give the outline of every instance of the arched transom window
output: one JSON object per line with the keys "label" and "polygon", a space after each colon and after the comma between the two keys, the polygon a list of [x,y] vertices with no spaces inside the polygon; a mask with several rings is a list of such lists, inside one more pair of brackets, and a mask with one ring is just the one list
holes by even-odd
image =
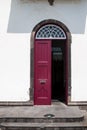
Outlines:
{"label": "arched transom window", "polygon": [[39,29],[36,34],[36,39],[66,39],[66,35],[62,28],[59,27],[59,26],[51,24],[48,24],[44,26]]}

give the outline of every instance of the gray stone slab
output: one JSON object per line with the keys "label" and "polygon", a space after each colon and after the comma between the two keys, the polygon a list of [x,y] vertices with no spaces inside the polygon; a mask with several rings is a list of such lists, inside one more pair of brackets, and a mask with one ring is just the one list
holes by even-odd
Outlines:
{"label": "gray stone slab", "polygon": [[80,128],[78,127],[82,128],[80,127],[84,128],[83,127],[86,128],[87,128],[87,124],[85,124],[82,122],[78,123],[80,122],[72,123],[63,123],[65,122],[61,123],[23,123],[19,122],[21,123],[15,123],[11,122],[9,123],[1,123],[1,127],[15,127],[13,128],[18,127],[16,128],[25,127],[29,127],[33,128],[31,127],[35,128],[33,127],[38,128]]}
{"label": "gray stone slab", "polygon": [[19,106],[15,107],[0,107],[0,118],[9,117],[17,117],[22,118],[27,117],[34,118],[32,117],[39,118],[44,118],[44,115],[48,114],[52,114],[56,117],[54,118],[62,118],[66,117],[67,118],[72,118],[70,117],[75,118],[80,118],[84,116],[83,112],[78,109],[80,108],[73,106],[75,107],[70,107],[69,105],[69,107],[64,104],[59,104],[61,105],[53,105],[49,106],[45,105],[46,106],[42,105],[44,106],[23,106],[19,107],[21,106],[17,107]]}
{"label": "gray stone slab", "polygon": [[[0,126],[1,126],[1,130],[87,130],[87,112],[85,111],[81,111],[78,107],[74,106],[75,107],[67,106],[62,103],[60,103],[56,105],[46,106],[48,105],[42,106],[23,106],[19,107],[21,106],[11,107],[0,107],[0,117],[1,121]],[[43,116],[47,114],[51,114],[55,115],[55,116],[51,118],[47,118]],[[82,119],[84,116],[85,114],[85,117],[83,121],[78,119]],[[58,119],[62,119],[62,123],[60,120]],[[55,122],[52,121],[55,120]],[[30,120],[25,120],[28,119]],[[70,120],[65,120],[68,119]],[[78,120],[75,120],[76,119]]]}

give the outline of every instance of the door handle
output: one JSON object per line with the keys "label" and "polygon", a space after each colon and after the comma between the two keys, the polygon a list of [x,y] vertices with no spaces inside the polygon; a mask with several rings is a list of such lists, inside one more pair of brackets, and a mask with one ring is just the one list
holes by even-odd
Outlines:
{"label": "door handle", "polygon": [[45,84],[46,82],[46,80],[45,79],[41,79],[40,82],[40,84]]}

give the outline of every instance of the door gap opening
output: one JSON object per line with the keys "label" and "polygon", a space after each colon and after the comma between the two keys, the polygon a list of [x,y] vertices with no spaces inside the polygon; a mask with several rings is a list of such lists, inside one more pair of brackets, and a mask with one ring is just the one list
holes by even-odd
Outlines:
{"label": "door gap opening", "polygon": [[52,83],[51,99],[54,101],[60,101],[65,103],[66,101],[66,94],[65,79],[65,70],[66,66],[65,68],[66,63],[65,65],[66,55],[65,51],[66,43],[65,45],[66,41],[67,40],[52,40],[52,45],[51,47],[52,51],[51,56],[52,54],[52,60],[51,62],[52,66],[51,70],[52,69],[51,71],[52,75],[51,73],[52,77],[51,76],[52,80],[50,81],[52,81],[51,85]]}

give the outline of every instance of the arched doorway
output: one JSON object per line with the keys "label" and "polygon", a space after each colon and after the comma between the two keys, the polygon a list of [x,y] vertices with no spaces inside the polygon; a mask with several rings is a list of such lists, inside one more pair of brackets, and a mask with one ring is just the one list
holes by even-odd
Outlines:
{"label": "arched doorway", "polygon": [[[55,20],[47,20],[37,24],[39,25],[34,28],[35,33],[34,31],[32,35],[33,41],[33,55],[34,61],[32,62],[33,68],[33,79],[34,77],[33,84],[34,89],[33,94],[34,105],[50,105],[53,100],[58,101],[58,100],[63,102],[67,104],[68,100],[68,89],[70,81],[70,75],[71,75],[69,71],[70,71],[70,48],[69,44],[71,36],[68,34],[70,34],[69,31],[63,23],[59,22]],[[65,30],[67,29],[67,31]]]}

